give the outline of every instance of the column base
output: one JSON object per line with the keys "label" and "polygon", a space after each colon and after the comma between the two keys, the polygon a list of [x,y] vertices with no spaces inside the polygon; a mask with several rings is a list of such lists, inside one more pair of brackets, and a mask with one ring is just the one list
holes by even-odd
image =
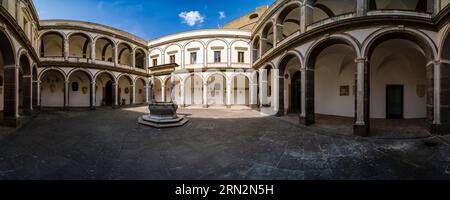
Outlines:
{"label": "column base", "polygon": [[309,126],[315,123],[315,120],[306,118],[307,117],[300,116],[299,119],[300,124],[302,124],[306,126]]}
{"label": "column base", "polygon": [[368,137],[370,132],[369,126],[367,125],[358,125],[356,123],[353,127],[353,133],[355,136]]}
{"label": "column base", "polygon": [[429,130],[431,134],[436,135],[449,135],[450,133],[450,123],[446,123],[442,124],[431,124],[430,126],[430,130]]}
{"label": "column base", "polygon": [[250,105],[250,108],[253,109],[259,109],[260,108],[259,105],[253,104],[255,105]]}
{"label": "column base", "polygon": [[231,109],[232,106],[230,105],[226,105],[226,108]]}
{"label": "column base", "polygon": [[6,117],[4,119],[4,124],[6,127],[10,127],[15,128],[19,127],[20,123],[20,120],[18,118],[14,118]]}
{"label": "column base", "polygon": [[202,108],[208,108],[208,105],[202,105]]}

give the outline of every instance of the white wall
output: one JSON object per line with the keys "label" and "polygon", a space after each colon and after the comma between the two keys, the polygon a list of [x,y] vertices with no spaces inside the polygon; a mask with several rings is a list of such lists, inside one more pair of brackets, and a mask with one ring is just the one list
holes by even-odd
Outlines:
{"label": "white wall", "polygon": [[[122,104],[122,99],[125,99],[125,104],[128,105],[131,103],[130,99],[132,92],[130,86],[131,86],[130,79],[129,81],[127,77],[122,76],[119,81],[119,93],[120,95],[119,100],[119,104]],[[128,94],[125,93],[125,91],[128,87]]]}
{"label": "white wall", "polygon": [[225,93],[226,87],[226,80],[224,76],[220,75],[213,75],[209,78],[208,83],[208,105],[225,105],[226,103],[226,91]]}
{"label": "white wall", "polygon": [[[417,85],[426,85],[426,71],[425,67],[426,63],[424,56],[416,50],[409,48],[405,42],[399,42],[398,40],[388,45],[382,45],[376,50],[374,58],[370,65],[371,67],[371,97],[370,101],[371,107],[371,118],[386,118],[386,85],[404,85],[404,116],[406,119],[411,118],[426,118],[426,95],[423,97],[419,97],[416,91]],[[392,48],[396,46],[398,48]]]}
{"label": "white wall", "polygon": [[[207,56],[207,62],[209,67],[212,64],[214,64],[214,52],[217,51],[221,51],[221,59],[222,67],[224,63],[227,63],[228,59],[228,48],[226,43],[220,40],[215,40],[210,43],[209,43],[207,51],[208,55]],[[221,49],[214,50],[213,47],[220,47]]]}
{"label": "white wall", "polygon": [[[90,105],[90,80],[88,76],[83,72],[74,72],[69,79],[69,106],[72,107],[89,107]],[[72,86],[73,81],[78,83],[78,91],[73,91]],[[83,87],[85,90],[85,92],[83,92]]]}
{"label": "white wall", "polygon": [[[197,41],[193,41],[186,44],[185,49],[185,57],[184,55],[185,61],[184,60],[185,65],[185,68],[200,68],[204,66],[204,49],[203,44]],[[192,53],[195,52],[197,53],[197,62],[194,64],[191,63],[191,53]]]}
{"label": "white wall", "polygon": [[[355,56],[348,47],[341,45],[334,45],[322,51],[322,52],[318,57],[315,67],[315,112],[319,114],[350,117],[354,117],[355,104],[355,99],[353,90],[353,86],[355,85],[354,77],[355,69],[355,61],[354,63]],[[340,96],[340,86],[349,86],[349,96]]]}
{"label": "white wall", "polygon": [[165,52],[165,59],[164,64],[169,64],[170,62],[170,55],[175,55],[175,63],[181,65],[181,48],[179,46],[175,45],[172,45],[168,47]]}
{"label": "white wall", "polygon": [[135,91],[136,89],[135,96],[135,103],[137,104],[141,104],[145,103],[145,90],[144,85],[145,87],[145,82],[143,80],[139,79],[138,79],[135,84]]}
{"label": "white wall", "polygon": [[41,79],[41,89],[40,93],[41,97],[41,106],[44,107],[63,107],[64,105],[64,78],[59,73],[52,71],[50,71],[45,74]]}
{"label": "white wall", "polygon": [[[203,94],[202,90],[203,86],[203,81],[200,77],[196,76],[192,76],[188,78],[185,83],[185,104],[188,105],[201,105],[202,103]],[[191,91],[194,90],[194,92]]]}
{"label": "white wall", "polygon": [[160,80],[155,78],[155,83],[153,84],[155,84],[153,88],[154,92],[154,99],[158,102],[162,102],[162,85]]}
{"label": "white wall", "polygon": [[249,82],[247,78],[245,76],[241,75],[237,75],[233,80],[232,82],[231,99],[231,104],[238,105],[248,105],[249,103]]}

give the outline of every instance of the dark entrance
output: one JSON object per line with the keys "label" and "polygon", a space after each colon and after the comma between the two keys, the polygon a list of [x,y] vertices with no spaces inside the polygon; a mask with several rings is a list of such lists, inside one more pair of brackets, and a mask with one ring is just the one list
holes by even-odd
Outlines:
{"label": "dark entrance", "polygon": [[402,85],[387,85],[386,88],[386,117],[389,119],[403,119],[404,105],[404,86]]}
{"label": "dark entrance", "polygon": [[300,113],[301,111],[301,74],[298,70],[293,76],[291,82],[291,98],[290,105],[291,103],[290,109],[291,107],[290,112],[293,113]]}
{"label": "dark entrance", "polygon": [[108,81],[105,87],[105,96],[104,94],[105,100],[105,105],[110,106],[112,106],[113,100],[113,86],[112,81]]}

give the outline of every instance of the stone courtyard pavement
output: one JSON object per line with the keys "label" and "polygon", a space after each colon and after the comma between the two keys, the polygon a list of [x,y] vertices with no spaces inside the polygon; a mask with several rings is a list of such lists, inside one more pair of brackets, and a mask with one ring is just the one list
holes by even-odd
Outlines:
{"label": "stone courtyard pavement", "polygon": [[425,139],[403,140],[392,140],[369,138],[362,138],[329,133],[312,128],[295,125],[275,117],[261,116],[258,112],[250,110],[179,110],[190,118],[190,122],[184,127],[171,129],[155,129],[138,125],[136,119],[146,111],[145,107],[122,109],[99,109],[95,111],[77,112],[43,112],[20,129],[12,133],[1,133],[0,142],[0,179],[98,179],[102,180],[119,179],[167,179],[171,180],[198,179],[261,179],[265,180],[280,179],[432,179],[450,179],[450,137],[437,137]]}

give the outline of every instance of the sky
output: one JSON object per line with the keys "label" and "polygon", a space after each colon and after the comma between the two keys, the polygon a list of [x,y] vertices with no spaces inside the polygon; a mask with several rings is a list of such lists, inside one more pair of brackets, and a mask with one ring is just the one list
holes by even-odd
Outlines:
{"label": "sky", "polygon": [[56,19],[77,20],[97,23],[113,27],[130,33],[147,40],[154,39],[163,36],[180,32],[199,29],[218,28],[235,19],[253,11],[256,7],[267,5],[271,5],[275,0],[33,0],[39,16],[41,20],[50,19]]}

